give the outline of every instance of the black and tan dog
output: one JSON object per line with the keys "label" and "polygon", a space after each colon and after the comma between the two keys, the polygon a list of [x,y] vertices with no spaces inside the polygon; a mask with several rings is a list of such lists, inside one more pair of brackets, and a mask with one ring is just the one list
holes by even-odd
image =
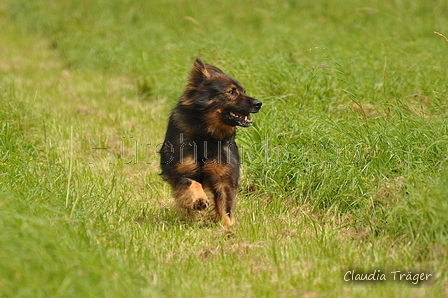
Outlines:
{"label": "black and tan dog", "polygon": [[239,176],[239,156],[237,146],[235,142],[236,126],[249,127],[252,123],[252,118],[250,114],[258,112],[263,104],[259,101],[245,94],[246,91],[239,82],[224,73],[218,68],[208,64],[204,64],[200,59],[196,59],[192,67],[187,86],[179,102],[172,112],[169,121],[164,143],[160,151],[162,175],[171,186],[177,206],[188,211],[205,209],[210,205],[204,190],[208,189],[213,197],[216,214],[227,227],[234,224],[235,201]]}

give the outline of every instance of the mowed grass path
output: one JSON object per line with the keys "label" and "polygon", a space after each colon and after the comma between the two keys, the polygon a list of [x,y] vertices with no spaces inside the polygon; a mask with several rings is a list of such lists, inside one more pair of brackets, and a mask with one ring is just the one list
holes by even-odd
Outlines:
{"label": "mowed grass path", "polygon": [[[443,1],[377,1],[373,3],[346,0],[334,5],[325,1],[194,2],[190,1],[75,1],[13,0],[0,5],[1,42],[0,47],[0,297],[438,297],[447,296],[448,244],[448,111],[447,96],[448,62],[447,22],[448,4]],[[263,109],[254,118],[255,126],[237,131],[243,159],[236,226],[228,231],[205,217],[196,221],[181,221],[173,209],[168,186],[159,177],[157,149],[162,141],[168,115],[182,91],[191,62],[198,56],[237,78],[247,89],[249,94],[263,101]],[[387,282],[353,283],[344,281],[344,274],[349,271],[386,273]],[[393,281],[393,271],[433,274],[428,282]]]}

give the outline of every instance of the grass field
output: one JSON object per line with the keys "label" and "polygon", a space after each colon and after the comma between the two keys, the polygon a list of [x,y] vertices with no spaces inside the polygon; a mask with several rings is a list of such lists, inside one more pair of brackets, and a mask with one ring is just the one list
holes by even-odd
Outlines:
{"label": "grass field", "polygon": [[[448,1],[378,0],[228,1],[60,0],[8,0],[0,3],[0,120],[0,297],[429,297],[448,297],[448,50]],[[237,139],[242,155],[242,176],[237,208],[237,223],[230,231],[206,218],[182,222],[174,210],[168,186],[160,180],[157,151],[162,142],[169,112],[181,95],[189,68],[196,56],[240,80],[250,95],[264,102],[262,110],[254,116],[254,127],[239,129]],[[348,282],[353,270],[357,273],[384,273],[388,281]],[[427,282],[400,281],[398,272],[432,274]]]}

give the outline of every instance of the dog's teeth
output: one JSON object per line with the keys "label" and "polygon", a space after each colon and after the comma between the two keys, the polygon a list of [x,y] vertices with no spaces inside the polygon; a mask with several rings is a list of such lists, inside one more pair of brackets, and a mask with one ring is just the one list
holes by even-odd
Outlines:
{"label": "dog's teeth", "polygon": [[248,116],[245,116],[244,119],[246,121],[248,121]]}
{"label": "dog's teeth", "polygon": [[233,112],[228,113],[233,117],[238,118],[243,118],[241,116]]}

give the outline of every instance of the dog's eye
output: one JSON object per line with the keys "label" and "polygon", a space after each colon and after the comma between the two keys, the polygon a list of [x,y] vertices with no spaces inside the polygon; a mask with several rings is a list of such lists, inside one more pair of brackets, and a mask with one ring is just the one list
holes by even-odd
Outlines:
{"label": "dog's eye", "polygon": [[236,94],[236,91],[233,89],[229,90],[228,93],[232,95]]}

